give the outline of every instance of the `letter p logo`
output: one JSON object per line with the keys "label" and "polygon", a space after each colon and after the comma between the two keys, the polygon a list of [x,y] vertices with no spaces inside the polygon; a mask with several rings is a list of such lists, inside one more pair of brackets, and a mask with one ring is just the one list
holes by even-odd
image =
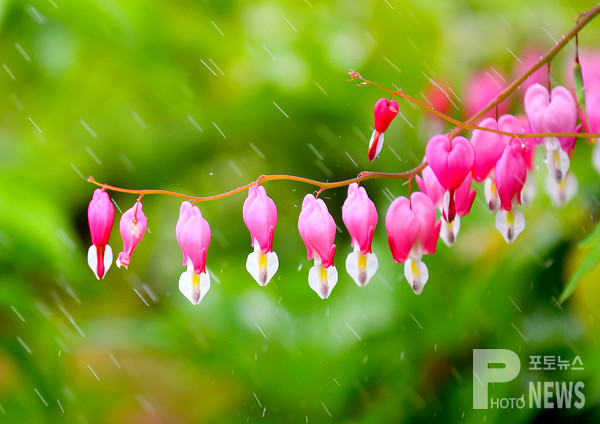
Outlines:
{"label": "letter p logo", "polygon": [[[511,381],[520,373],[520,359],[513,351],[505,349],[473,349],[473,409],[488,409],[488,383],[499,383]],[[489,364],[495,364],[498,366],[490,368]]]}

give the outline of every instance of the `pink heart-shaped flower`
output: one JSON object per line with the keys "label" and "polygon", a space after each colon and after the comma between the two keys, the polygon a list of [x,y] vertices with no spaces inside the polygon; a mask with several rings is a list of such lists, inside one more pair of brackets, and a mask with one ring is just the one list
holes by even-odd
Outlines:
{"label": "pink heart-shaped flower", "polygon": [[440,184],[446,190],[453,190],[459,187],[471,170],[473,166],[475,155],[474,149],[469,140],[464,137],[458,136],[451,140],[445,135],[435,135],[428,143],[426,150],[426,159]]}

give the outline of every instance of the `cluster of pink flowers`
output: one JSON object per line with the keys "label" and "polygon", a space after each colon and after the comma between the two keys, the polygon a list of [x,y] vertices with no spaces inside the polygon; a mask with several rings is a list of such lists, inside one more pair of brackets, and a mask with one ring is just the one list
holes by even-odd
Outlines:
{"label": "cluster of pink flowers", "polygon": [[[507,114],[508,102],[501,102],[496,113],[499,117],[485,116],[472,133],[471,139],[451,133],[434,135],[427,144],[425,151],[426,166],[415,179],[421,191],[394,199],[387,212],[385,223],[390,251],[395,262],[404,264],[404,276],[416,294],[421,293],[430,275],[422,256],[435,253],[439,237],[450,247],[457,241],[462,218],[469,214],[476,195],[473,182],[482,183],[487,209],[496,215],[494,224],[506,242],[512,243],[525,228],[525,219],[520,207],[532,201],[535,195],[534,171],[536,146],[544,145],[547,170],[545,189],[557,206],[567,203],[577,191],[577,181],[569,166],[577,138],[559,135],[581,131],[596,132],[600,131],[600,73],[585,75],[587,116],[580,111],[571,91],[561,85],[550,91],[539,82],[547,81],[548,75],[542,71],[534,73],[522,86],[525,115],[516,116]],[[336,224],[324,201],[308,193],[304,198],[298,220],[298,230],[307,250],[307,259],[315,261],[308,273],[308,285],[323,299],[328,298],[338,281],[338,272],[334,264]],[[195,203],[183,201],[174,234],[182,250],[184,270],[179,279],[179,290],[193,304],[199,304],[210,288],[210,276],[205,266],[211,238],[211,227]],[[378,269],[378,258],[372,250],[373,235],[378,222],[378,214],[364,187],[351,183],[342,210],[342,218],[351,238],[352,251],[345,260],[346,270],[359,287],[367,285]],[[273,249],[273,240],[277,219],[277,207],[262,185],[250,186],[243,208],[243,219],[250,233],[253,250],[247,257],[246,269],[259,285],[266,286],[278,270],[279,260]],[[114,219],[114,207],[105,189],[96,189],[89,205],[88,216],[92,244],[88,252],[88,263],[98,279],[102,279],[111,266],[113,255],[108,242]],[[116,261],[118,267],[129,265],[132,253],[147,229],[147,220],[139,200],[121,216],[120,228],[124,246]],[[385,132],[399,112],[399,104],[394,100],[382,98],[374,106],[374,130],[368,147],[368,158],[371,162],[381,153]],[[502,91],[497,78],[481,72],[470,84],[472,94],[466,98],[466,109],[479,110]],[[437,109],[448,107],[441,94],[446,91],[439,86],[429,94]],[[595,147],[592,162],[600,172],[600,147]],[[532,139],[524,135],[542,133],[558,135]]]}

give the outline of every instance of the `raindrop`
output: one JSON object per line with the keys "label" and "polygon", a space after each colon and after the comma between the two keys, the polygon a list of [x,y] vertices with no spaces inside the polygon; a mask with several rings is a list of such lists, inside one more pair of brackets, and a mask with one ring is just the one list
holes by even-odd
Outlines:
{"label": "raindrop", "polygon": [[290,118],[289,117],[276,102],[273,102],[273,103],[282,113],[286,118]]}
{"label": "raindrop", "polygon": [[25,322],[25,320],[24,318],[15,307],[11,305],[11,308],[13,311],[18,317],[22,322]]}
{"label": "raindrop", "polygon": [[283,18],[290,26],[295,32],[299,32],[297,30],[291,22],[290,22],[284,15]]}
{"label": "raindrop", "polygon": [[19,43],[16,43],[15,46],[17,49],[25,59],[28,62],[32,61],[31,60],[30,56],[28,55]]}
{"label": "raindrop", "polygon": [[22,337],[17,337],[17,340],[30,355],[32,354],[32,352],[28,345],[20,338]]}
{"label": "raindrop", "polygon": [[80,119],[80,122],[83,127],[91,134],[93,138],[97,139],[98,138],[97,135],[86,122],[82,119]]}
{"label": "raindrop", "polygon": [[99,165],[103,164],[102,163],[100,160],[91,149],[89,146],[86,146],[85,149],[86,151],[95,162]]}
{"label": "raindrop", "polygon": [[190,123],[200,132],[203,132],[203,130],[200,126],[191,115],[187,115],[187,118]]}
{"label": "raindrop", "polygon": [[223,132],[217,125],[214,121],[213,124],[215,128],[216,128],[223,137],[224,138],[226,139],[227,138],[225,134]]}
{"label": "raindrop", "polygon": [[211,22],[213,25],[219,32],[223,37],[224,35],[224,34],[221,30],[216,24],[215,22],[211,20]]}
{"label": "raindrop", "polygon": [[38,390],[37,388],[34,388],[35,393],[37,394],[46,407],[48,407],[48,404],[41,394]]}
{"label": "raindrop", "polygon": [[40,133],[42,133],[41,129],[37,126],[37,124],[33,121],[31,117],[28,117],[29,120],[34,126],[38,131]]}

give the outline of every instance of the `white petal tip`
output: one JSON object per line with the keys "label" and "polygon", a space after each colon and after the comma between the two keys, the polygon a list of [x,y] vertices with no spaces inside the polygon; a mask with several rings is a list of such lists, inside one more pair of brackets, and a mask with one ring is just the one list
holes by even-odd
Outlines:
{"label": "white petal tip", "polygon": [[[112,250],[110,245],[106,245],[104,249],[104,253],[102,258],[99,258],[98,257],[98,251],[96,246],[92,245],[88,250],[88,264],[91,269],[98,280],[103,279],[110,267],[112,263],[113,257]],[[98,266],[99,264],[98,258],[103,264],[103,268]]]}
{"label": "white petal tip", "polygon": [[321,299],[327,299],[330,295],[336,284],[338,279],[338,273],[336,267],[332,266],[325,268],[320,263],[316,263],[309,271],[309,275],[308,279],[310,287],[318,294]]}
{"label": "white petal tip", "polygon": [[497,188],[495,182],[489,177],[485,179],[484,190],[486,201],[490,212],[495,213],[500,209],[500,203],[501,203]]}
{"label": "white petal tip", "polygon": [[206,273],[196,274],[191,266],[188,266],[188,270],[182,273],[179,280],[179,291],[194,305],[198,305],[202,300],[210,288],[210,276]]}
{"label": "white petal tip", "polygon": [[428,269],[424,262],[420,261],[414,261],[411,259],[407,259],[405,263],[404,272],[405,277],[416,295],[420,295],[422,292],[424,287],[428,280],[429,275],[428,273]]}
{"label": "white petal tip", "polygon": [[569,203],[578,191],[578,181],[574,174],[568,173],[562,182],[558,182],[550,175],[547,176],[545,183],[545,190],[552,200],[555,206],[561,207]]}
{"label": "white petal tip", "polygon": [[[367,285],[378,269],[378,261],[376,255],[373,253],[368,253],[364,255],[357,249],[349,254],[346,259],[346,270],[358,286],[363,287]],[[355,240],[355,246],[358,244]]]}
{"label": "white petal tip", "polygon": [[260,250],[249,253],[247,260],[246,265],[247,272],[248,271],[260,286],[266,286],[277,271],[279,266],[278,257],[275,252],[269,252],[266,254],[262,254]]}
{"label": "white petal tip", "polygon": [[523,214],[519,209],[514,208],[509,211],[503,210],[499,211],[496,216],[495,223],[496,227],[507,243],[513,243],[520,234],[525,228],[525,219]]}
{"label": "white petal tip", "polygon": [[446,245],[450,247],[456,242],[457,238],[460,228],[460,218],[457,214],[452,222],[449,223],[444,219],[442,217],[441,224],[440,236]]}
{"label": "white petal tip", "polygon": [[372,134],[371,138],[369,142],[368,158],[371,162],[375,160],[381,152],[384,142],[384,133],[379,131],[375,130]]}

